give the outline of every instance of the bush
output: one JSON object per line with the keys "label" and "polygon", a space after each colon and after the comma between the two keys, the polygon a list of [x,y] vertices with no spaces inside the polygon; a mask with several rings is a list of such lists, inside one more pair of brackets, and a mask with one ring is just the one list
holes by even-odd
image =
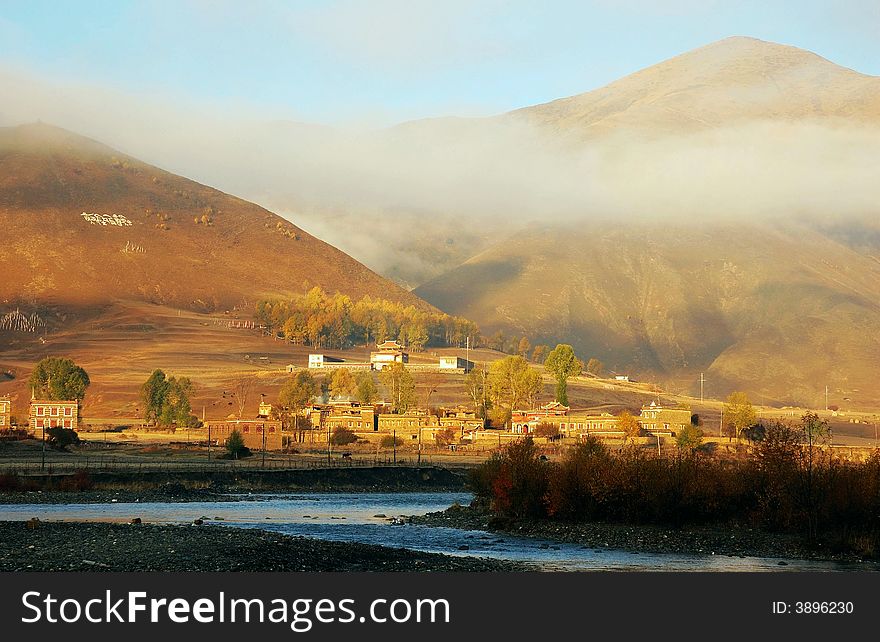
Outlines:
{"label": "bush", "polygon": [[53,427],[46,429],[46,440],[48,445],[57,450],[64,451],[68,450],[68,446],[80,444],[80,440],[76,431],[68,428]]}
{"label": "bush", "polygon": [[359,438],[351,431],[342,427],[337,427],[333,432],[330,439],[332,444],[338,446],[344,446],[356,442]]}
{"label": "bush", "polygon": [[380,447],[385,448],[392,448],[401,446],[404,443],[402,438],[391,435],[386,435],[381,438],[380,443]]}
{"label": "bush", "polygon": [[510,444],[477,469],[472,476],[472,482],[478,494],[489,497],[494,511],[503,515],[513,517],[538,517],[547,515],[545,497],[547,493],[548,471],[548,462],[541,460],[541,453],[530,436]]}
{"label": "bush", "polygon": [[547,423],[545,422],[539,424],[535,429],[535,436],[546,438],[552,440],[557,439],[560,435],[560,429],[558,424]]}
{"label": "bush", "polygon": [[457,435],[456,429],[448,427],[435,433],[434,438],[438,447],[445,447],[455,442]]}
{"label": "bush", "polygon": [[815,417],[807,414],[797,426],[774,422],[764,425],[754,448],[744,458],[731,460],[709,456],[700,448],[693,448],[687,456],[663,457],[650,450],[631,447],[612,452],[594,437],[567,450],[559,463],[541,462],[539,451],[529,438],[508,446],[471,472],[471,487],[478,498],[488,500],[493,511],[502,518],[537,517],[678,525],[689,524],[727,524],[734,522],[775,531],[799,533],[808,538],[865,555],[880,555],[880,452],[861,463],[834,459],[829,449],[817,447],[809,432],[817,430]]}

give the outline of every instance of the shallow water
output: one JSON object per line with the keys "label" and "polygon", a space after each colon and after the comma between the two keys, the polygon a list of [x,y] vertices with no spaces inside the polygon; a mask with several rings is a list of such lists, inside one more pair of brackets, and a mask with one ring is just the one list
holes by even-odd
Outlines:
{"label": "shallow water", "polygon": [[22,521],[34,517],[44,521],[109,521],[126,522],[137,516],[147,523],[188,523],[197,518],[236,527],[261,529],[328,540],[366,543],[424,551],[512,560],[531,563],[544,570],[750,571],[841,570],[877,570],[876,565],[798,560],[784,560],[788,564],[781,567],[779,559],[714,555],[636,553],[613,549],[598,549],[478,531],[415,525],[392,525],[389,518],[405,515],[418,515],[445,509],[454,503],[468,504],[472,497],[465,493],[355,493],[349,494],[306,493],[294,495],[250,495],[240,501],[169,503],[48,504],[0,505],[0,520]]}

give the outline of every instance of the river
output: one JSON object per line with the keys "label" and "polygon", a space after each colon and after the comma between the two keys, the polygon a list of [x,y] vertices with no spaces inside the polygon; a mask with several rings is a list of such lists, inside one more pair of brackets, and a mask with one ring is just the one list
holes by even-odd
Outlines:
{"label": "river", "polygon": [[466,555],[528,562],[543,570],[552,571],[614,570],[663,571],[795,571],[868,570],[868,564],[862,564],[788,559],[783,567],[780,559],[707,555],[640,553],[610,549],[599,549],[488,532],[418,525],[392,525],[389,518],[441,511],[454,503],[467,504],[473,499],[468,493],[303,493],[292,495],[249,495],[232,501],[175,503],[39,504],[0,505],[0,520],[21,521],[34,517],[44,521],[128,521],[136,517],[150,523],[189,523],[198,517],[230,527],[257,528],[293,535],[338,541],[358,542],[453,555]]}

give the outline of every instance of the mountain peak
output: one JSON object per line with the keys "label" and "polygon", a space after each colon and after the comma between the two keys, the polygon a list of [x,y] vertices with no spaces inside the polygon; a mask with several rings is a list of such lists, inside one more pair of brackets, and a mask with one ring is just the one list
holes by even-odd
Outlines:
{"label": "mountain peak", "polygon": [[511,112],[510,116],[561,132],[567,130],[578,136],[592,136],[620,128],[635,129],[653,135],[703,129],[745,120],[783,120],[836,118],[875,123],[880,122],[880,78],[855,72],[804,49],[744,36],[732,36],[681,54],[631,74],[596,90]]}

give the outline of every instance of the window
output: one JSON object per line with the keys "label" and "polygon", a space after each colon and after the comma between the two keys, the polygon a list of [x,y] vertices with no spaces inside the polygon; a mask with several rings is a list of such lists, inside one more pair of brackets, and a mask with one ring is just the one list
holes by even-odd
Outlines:
{"label": "window", "polygon": [[72,415],[72,408],[70,407],[66,407],[64,412],[65,416],[69,416],[68,417]]}
{"label": "window", "polygon": [[38,406],[37,409],[37,415],[41,415],[40,416],[44,415],[44,407],[42,406]]}
{"label": "window", "polygon": [[59,410],[57,406],[53,406],[52,408],[51,406],[51,415],[53,416],[57,416],[58,414],[58,410]]}

